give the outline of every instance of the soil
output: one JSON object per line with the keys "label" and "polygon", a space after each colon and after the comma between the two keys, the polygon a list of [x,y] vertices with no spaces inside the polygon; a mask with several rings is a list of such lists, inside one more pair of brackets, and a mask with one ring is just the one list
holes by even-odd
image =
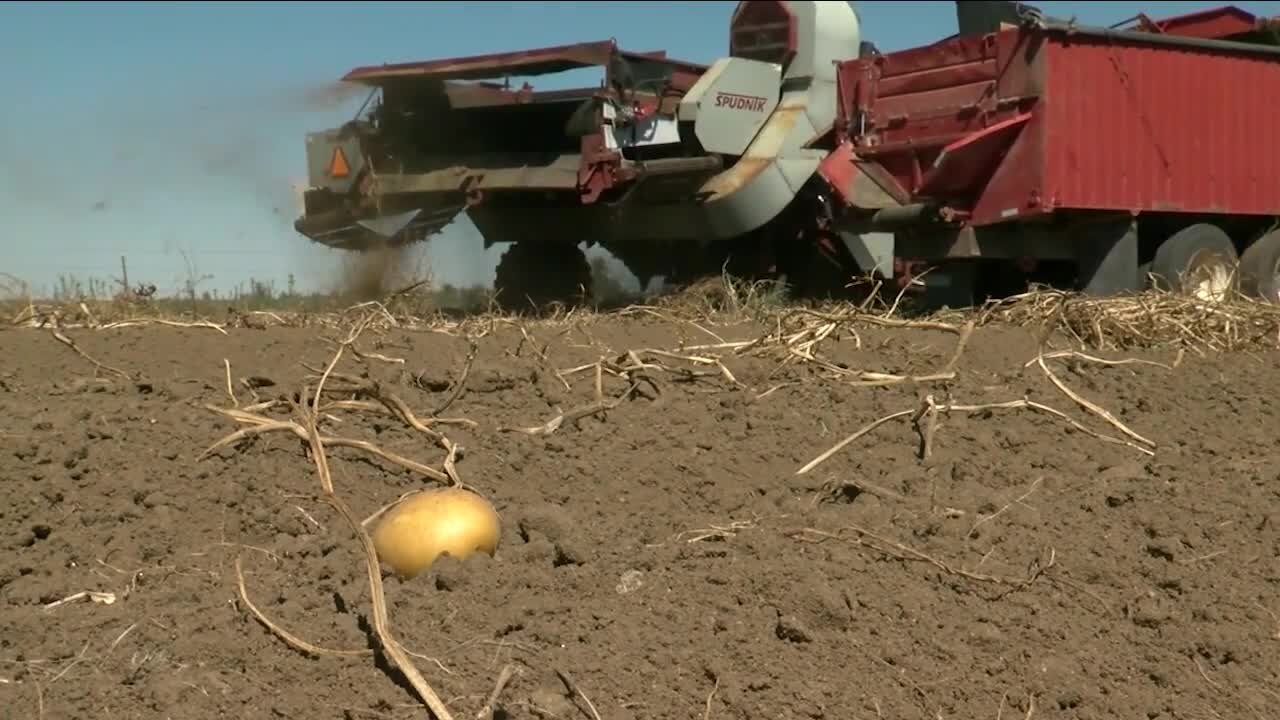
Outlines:
{"label": "soil", "polygon": [[[1272,718],[1280,716],[1280,425],[1274,394],[1280,375],[1275,355],[1186,356],[1175,369],[1058,359],[1048,364],[1063,383],[1157,445],[1152,457],[1127,444],[1105,442],[1050,415],[1015,409],[943,416],[927,460],[910,418],[887,422],[801,476],[796,471],[856,429],[884,415],[919,405],[919,386],[858,387],[820,374],[814,366],[720,353],[742,389],[720,376],[652,372],[655,382],[613,409],[537,437],[498,428],[537,426],[593,398],[591,371],[568,376],[568,391],[552,371],[596,361],[604,352],[716,342],[688,326],[634,315],[567,329],[529,325],[530,344],[515,326],[497,325],[483,338],[463,391],[444,416],[472,419],[479,427],[443,427],[467,451],[456,467],[464,481],[495,503],[505,522],[496,557],[446,558],[412,581],[384,577],[391,627],[456,718],[475,718],[504,665],[518,671],[499,697],[497,718],[1037,718]],[[223,358],[228,360],[240,404],[253,402],[240,379],[269,378],[261,397],[292,394],[332,356],[340,330],[148,327],[65,331],[87,355],[130,376],[101,372],[45,330],[0,331],[0,538],[0,718],[410,718],[425,712],[404,680],[379,655],[306,657],[266,629],[239,600],[234,561],[242,562],[249,598],[270,619],[307,642],[341,651],[374,648],[364,555],[350,530],[323,499],[306,448],[293,434],[274,434],[197,457],[237,426],[206,406],[229,406]],[[1122,438],[1120,431],[1073,402],[1034,363],[1037,341],[1022,330],[990,327],[975,332],[948,388],[955,403],[981,404],[1028,398],[1057,408],[1091,431]],[[362,350],[406,359],[404,365],[346,359],[338,370],[375,376],[425,418],[450,395],[469,348],[465,339],[441,332],[388,330],[364,336]],[[861,328],[821,349],[832,363],[891,373],[933,373],[950,358],[957,338],[943,331]],[[330,460],[338,492],[361,518],[428,481],[354,450],[334,448]],[[443,450],[390,416],[338,411],[325,428],[440,468]],[[727,339],[751,339],[765,330],[742,324],[713,330]],[[85,591],[113,594],[62,603],[44,606]],[[1171,364],[1174,352],[1150,352],[1145,359]],[[605,375],[605,392],[618,393],[626,383]]]}

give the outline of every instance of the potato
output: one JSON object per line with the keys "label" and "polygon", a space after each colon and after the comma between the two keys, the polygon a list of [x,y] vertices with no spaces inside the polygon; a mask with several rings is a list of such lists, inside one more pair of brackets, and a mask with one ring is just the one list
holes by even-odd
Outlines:
{"label": "potato", "polygon": [[489,502],[474,492],[454,487],[427,490],[405,498],[380,517],[372,537],[379,559],[401,578],[407,580],[428,569],[443,554],[462,560],[476,552],[483,552],[492,556],[495,552],[500,538],[500,518]]}

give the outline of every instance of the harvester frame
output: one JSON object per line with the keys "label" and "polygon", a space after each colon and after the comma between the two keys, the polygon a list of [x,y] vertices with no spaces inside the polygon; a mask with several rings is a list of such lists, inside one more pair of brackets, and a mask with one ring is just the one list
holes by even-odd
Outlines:
{"label": "harvester frame", "polygon": [[[612,40],[464,58],[355,68],[342,79],[374,86],[381,101],[344,126],[309,135],[305,213],[294,226],[306,237],[337,248],[361,250],[424,240],[465,211],[489,245],[510,242],[494,281],[509,307],[569,299],[591,285],[582,246],[603,245],[645,284],[656,275],[678,283],[718,272],[783,279],[798,293],[837,291],[858,275],[875,274],[909,287],[924,267],[933,268],[922,284],[956,305],[989,293],[1004,294],[1039,280],[1105,295],[1142,288],[1150,275],[1159,284],[1217,297],[1232,284],[1280,303],[1280,169],[1265,158],[1280,158],[1280,110],[1257,99],[1280,96],[1280,25],[1230,6],[1158,21],[1140,14],[1136,29],[1092,28],[1048,18],[1016,2],[957,2],[958,34],[924,46],[883,54],[861,39],[860,21],[848,2],[743,0],[730,21],[729,55],[708,66],[671,59],[661,52],[625,52]],[[540,92],[491,80],[603,67],[599,87]],[[1179,89],[1216,94],[1223,107],[1197,113],[1179,112]],[[1211,144],[1217,161],[1194,143]]]}

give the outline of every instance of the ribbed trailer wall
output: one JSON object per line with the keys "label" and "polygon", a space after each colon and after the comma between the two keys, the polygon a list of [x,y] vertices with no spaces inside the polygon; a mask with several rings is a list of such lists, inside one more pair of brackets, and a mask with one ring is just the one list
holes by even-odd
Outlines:
{"label": "ribbed trailer wall", "polygon": [[[969,213],[968,223],[978,226],[1016,221],[1063,209],[1204,213],[1259,216],[1280,215],[1280,51],[1271,48],[1133,33],[1013,27],[993,34],[953,37],[928,46],[840,64],[840,121],[865,172],[882,172],[892,179],[877,181],[905,202],[936,201]],[[823,170],[842,191],[851,181],[839,179],[838,167]],[[851,206],[864,201],[849,189]]]}
{"label": "ribbed trailer wall", "polygon": [[1280,215],[1280,55],[1137,42],[1053,33],[1044,46],[1042,103],[1035,109],[1043,136],[1040,188],[1049,205],[1061,208],[1110,209]]}

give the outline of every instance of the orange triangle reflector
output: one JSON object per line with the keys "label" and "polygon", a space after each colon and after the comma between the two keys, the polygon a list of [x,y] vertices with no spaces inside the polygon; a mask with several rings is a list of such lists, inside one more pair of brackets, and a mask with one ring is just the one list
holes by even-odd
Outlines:
{"label": "orange triangle reflector", "polygon": [[341,147],[335,147],[331,160],[329,168],[329,173],[332,177],[341,178],[348,176],[350,172],[349,165]]}

